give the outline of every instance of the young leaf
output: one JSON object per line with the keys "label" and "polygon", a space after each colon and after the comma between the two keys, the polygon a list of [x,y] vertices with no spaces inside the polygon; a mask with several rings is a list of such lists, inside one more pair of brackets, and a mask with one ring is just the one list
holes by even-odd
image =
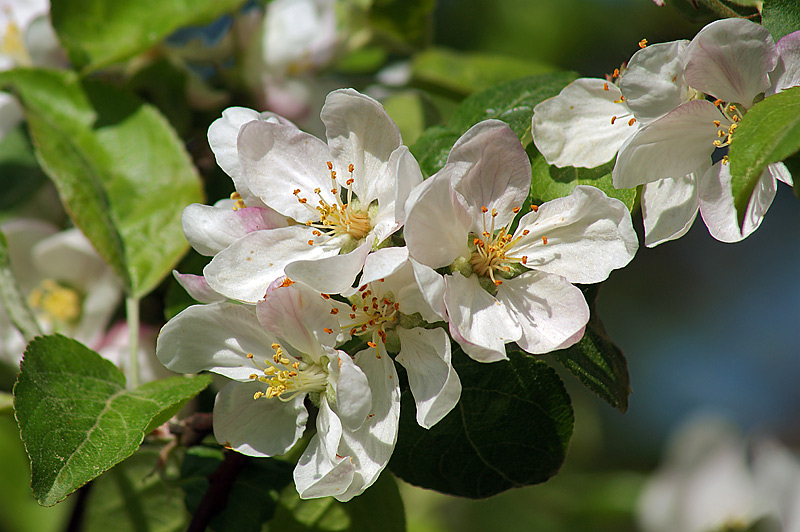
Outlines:
{"label": "young leaf", "polygon": [[510,360],[485,364],[473,361],[456,348],[453,354],[453,363],[464,386],[459,403],[445,418],[428,430],[421,428],[415,420],[415,402],[409,390],[402,394],[400,430],[396,447],[389,466],[396,475],[412,484],[454,495],[473,498],[488,497],[509,489],[543,482],[555,475],[563,463],[573,426],[573,414],[569,398],[559,377],[546,363],[520,352],[508,352]]}
{"label": "young leaf", "polygon": [[4,234],[0,230],[0,304],[5,310],[14,325],[22,334],[27,341],[42,333],[35,316],[29,307],[23,294],[18,285],[11,269],[7,240]]}
{"label": "young leaf", "polygon": [[741,223],[755,185],[768,164],[781,161],[800,150],[800,87],[795,87],[767,98],[752,107],[744,116],[737,128],[730,146],[729,157],[734,202]]}
{"label": "young leaf", "polygon": [[177,29],[189,25],[200,25],[209,23],[221,15],[237,10],[245,0],[182,0],[166,2],[159,0],[116,0],[112,2],[105,0],[72,0],[65,2],[53,2],[51,6],[51,19],[60,41],[67,51],[71,61],[77,68],[87,72],[99,69],[114,62],[129,58],[152,47]]}
{"label": "young leaf", "polygon": [[14,389],[14,405],[21,436],[31,461],[33,495],[42,505],[53,505],[87,482],[131,455],[138,447],[154,420],[161,420],[172,415],[210,383],[210,376],[204,375],[191,378],[175,377],[146,384],[134,390],[126,390],[124,376],[112,363],[76,341],[59,335],[38,337],[28,345]]}
{"label": "young leaf", "polygon": [[762,25],[768,29],[776,41],[787,34],[800,30],[800,4],[795,0],[764,0],[761,12],[762,20],[761,18]]}
{"label": "young leaf", "polygon": [[555,73],[524,78],[499,85],[475,94],[464,100],[451,117],[447,126],[428,129],[411,148],[424,173],[429,176],[439,170],[447,160],[447,156],[455,141],[472,126],[481,121],[494,118],[506,122],[521,140],[531,126],[533,107],[545,99],[555,96],[568,84],[577,78],[573,73]]}
{"label": "young leaf", "polygon": [[608,336],[602,323],[596,313],[596,300],[600,285],[590,285],[583,288],[591,313],[584,336],[578,343],[566,349],[552,352],[553,358],[575,375],[591,390],[613,407],[624,413],[628,406],[628,396],[631,392],[626,360],[623,353]]}
{"label": "young leaf", "polygon": [[180,140],[160,113],[154,108],[121,91],[95,80],[81,80],[74,73],[42,70],[15,70],[0,74],[0,85],[11,85],[21,99],[42,166],[54,182],[73,220],[122,280],[129,294],[135,298],[147,294],[174,266],[188,247],[181,230],[180,217],[183,206],[203,200],[199,177]]}

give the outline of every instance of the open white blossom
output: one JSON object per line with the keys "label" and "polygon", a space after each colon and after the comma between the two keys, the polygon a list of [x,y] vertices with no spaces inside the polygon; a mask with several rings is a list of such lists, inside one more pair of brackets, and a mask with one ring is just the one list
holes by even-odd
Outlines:
{"label": "open white blossom", "polygon": [[[527,197],[530,184],[530,162],[516,135],[502,121],[488,120],[475,125],[456,142],[444,167],[412,192],[406,205],[407,217],[404,234],[420,288],[433,309],[448,322],[451,335],[473,359],[488,362],[506,358],[504,343],[515,342],[529,353],[544,353],[571,345],[581,338],[590,313],[582,293],[572,283],[595,283],[604,280],[612,270],[630,262],[638,246],[626,206],[593,187],[578,186],[570,196],[550,201],[521,217],[515,230],[513,223]],[[445,268],[443,275],[434,270]]]}
{"label": "open white blossom", "polygon": [[189,307],[167,323],[159,334],[156,354],[166,367],[181,374],[210,370],[233,380],[218,393],[214,409],[214,434],[219,442],[239,452],[252,456],[273,456],[286,453],[303,434],[308,417],[304,402],[306,398],[319,408],[316,432],[295,468],[295,484],[302,498],[331,496],[343,502],[363,492],[376,480],[388,461],[396,441],[400,409],[398,379],[390,356],[376,357],[374,350],[368,349],[352,357],[334,347],[347,337],[338,333],[339,324],[330,301],[307,287],[286,282],[285,286],[274,289],[256,306],[223,302]]}
{"label": "open white blossom", "polygon": [[[418,165],[402,142],[399,130],[378,102],[351,89],[332,91],[320,115],[326,125],[328,143],[283,123],[257,119],[244,123],[238,131],[238,159],[223,157],[220,163],[234,177],[239,195],[236,207],[245,211],[252,206],[270,209],[284,217],[284,227],[260,227],[264,210],[253,215],[254,221],[236,221],[234,231],[228,231],[225,221],[207,218],[203,213],[218,216],[212,208],[192,207],[190,224],[184,214],[184,227],[208,225],[234,237],[206,250],[215,256],[204,270],[205,278],[211,288],[228,298],[253,303],[263,298],[266,288],[276,279],[286,275],[326,293],[339,293],[349,288],[361,270],[367,255],[403,225],[403,204],[411,189],[422,180]],[[239,120],[233,120],[224,130],[227,140],[218,142],[230,154],[230,134]]]}

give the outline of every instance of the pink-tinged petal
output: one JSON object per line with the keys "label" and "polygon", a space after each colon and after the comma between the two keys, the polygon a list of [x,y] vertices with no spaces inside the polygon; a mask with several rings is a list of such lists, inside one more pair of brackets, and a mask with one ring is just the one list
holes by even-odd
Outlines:
{"label": "pink-tinged petal", "polygon": [[425,320],[432,323],[441,319],[446,319],[447,313],[444,301],[444,297],[446,286],[443,276],[431,268],[420,263],[412,259],[409,259],[419,292],[423,297],[425,302],[434,313],[424,313],[422,308],[417,308],[416,311],[421,313]]}
{"label": "pink-tinged petal", "polygon": [[776,44],[779,56],[778,62],[776,67],[770,74],[771,85],[765,94],[769,96],[787,89],[793,87],[800,85],[800,30],[787,35],[780,39]]}
{"label": "pink-tinged petal", "polygon": [[451,333],[460,344],[465,353],[480,362],[491,362],[506,359],[505,343],[517,341],[521,337],[522,329],[512,311],[506,307],[482,288],[476,275],[465,278],[461,273],[445,276],[446,289],[444,297]]}
{"label": "pink-tinged petal", "polygon": [[266,384],[255,382],[248,383],[230,382],[219,392],[215,401],[213,416],[213,428],[215,437],[220,444],[248,456],[267,457],[285,454],[298,441],[304,430],[309,415],[303,403],[304,393],[287,402],[281,401],[275,398],[268,399],[264,397],[254,400],[254,394],[264,391]]}
{"label": "pink-tinged petal", "polygon": [[375,482],[387,464],[395,446],[399,426],[400,404],[400,393],[397,374],[393,361],[379,342],[379,358],[374,349],[366,349],[356,354],[355,361],[367,377],[373,396],[372,407],[366,421],[359,430],[353,431],[344,430],[342,436],[343,442],[339,454],[351,457],[357,467],[351,483],[345,493],[334,495],[337,500],[345,502],[362,493]]}
{"label": "pink-tinged petal", "polygon": [[719,138],[717,134],[718,128],[713,121],[724,121],[724,117],[710,101],[693,100],[680,106],[666,115],[645,126],[626,142],[619,152],[612,175],[614,188],[631,188],[660,179],[687,175],[708,164],[715,147],[713,142]]}
{"label": "pink-tinged petal", "polygon": [[[300,222],[320,219],[315,207],[320,199],[313,190],[320,189],[320,195],[329,205],[336,202],[331,190],[333,184],[327,164],[333,160],[328,147],[319,139],[292,127],[263,121],[253,121],[243,126],[240,131],[237,146],[244,178],[251,192],[276,211]],[[307,203],[299,202],[302,197]],[[296,196],[293,191],[300,189]]]}
{"label": "pink-tinged petal", "polygon": [[641,201],[645,233],[645,243],[647,247],[653,247],[667,241],[673,240],[681,237],[688,231],[693,223],[698,211],[698,192],[694,174],[690,174],[680,178],[667,178],[644,185]]}
{"label": "pink-tinged petal", "polygon": [[351,252],[320,258],[308,260],[297,260],[286,266],[286,273],[291,279],[300,281],[320,292],[335,294],[343,292],[350,288],[363,267],[366,258],[371,248],[370,243],[364,243]]}
{"label": "pink-tinged petal", "polygon": [[555,199],[541,205],[536,212],[530,212],[521,219],[514,238],[519,240],[512,250],[515,257],[527,257],[525,265],[530,268],[563,276],[570,282],[589,284],[604,281],[612,270],[625,266],[634,256],[638,248],[638,238],[632,226],[630,214],[625,205],[620,201],[609,197],[595,187],[580,185],[568,196]]}
{"label": "pink-tinged petal", "polygon": [[460,379],[452,366],[450,341],[444,329],[430,329],[416,328],[409,330],[398,328],[397,332],[400,338],[401,350],[395,360],[407,370],[410,388],[415,399],[417,408],[416,418],[419,425],[425,428],[430,428],[447,415],[455,406],[460,398],[461,390]]}
{"label": "pink-tinged petal", "polygon": [[346,353],[338,350],[336,358],[330,360],[329,367],[330,375],[336,379],[336,411],[343,425],[343,429],[352,431],[360,428],[367,418],[373,405],[372,395],[369,383],[366,376],[360,367],[356,365],[352,358]]}
{"label": "pink-tinged petal", "polygon": [[481,208],[486,207],[490,212],[497,211],[495,222],[499,227],[505,226],[512,221],[515,215],[512,209],[521,206],[527,197],[530,189],[531,169],[529,159],[516,135],[507,124],[498,120],[486,120],[475,125],[460,137],[449,154],[446,166],[452,168],[449,172],[454,188],[465,198],[473,224],[482,219]]}
{"label": "pink-tinged petal", "polygon": [[365,284],[388,277],[399,270],[407,263],[409,255],[407,247],[390,247],[380,249],[370,254],[366,258],[360,283]]}
{"label": "pink-tinged petal", "polygon": [[[393,172],[386,172],[383,168],[389,160],[391,155],[402,143],[399,129],[386,112],[379,102],[352,89],[341,89],[331,92],[327,97],[320,116],[325,125],[328,144],[335,160],[341,183],[351,176],[348,170],[350,164],[354,166],[352,190],[362,203],[369,203],[378,198],[378,190],[395,184]],[[380,183],[384,179],[388,183]]]}
{"label": "pink-tinged petal", "polygon": [[633,112],[637,120],[642,123],[648,123],[664,115],[689,99],[690,89],[684,79],[684,54],[689,42],[685,40],[654,44],[640,50],[633,55],[620,80],[620,89],[626,100],[628,106]]}
{"label": "pink-tinged petal", "polygon": [[393,210],[395,221],[402,226],[405,219],[405,204],[412,190],[424,180],[418,163],[407,147],[402,146],[393,152],[387,165],[395,177],[395,183],[390,183],[378,191],[378,201],[382,211],[385,205]]}
{"label": "pink-tinged petal", "polygon": [[406,204],[406,223],[404,229],[404,236],[411,258],[434,269],[449,265],[459,256],[469,256],[468,235],[472,223],[467,206],[459,195],[452,189],[449,173],[445,169],[422,183],[412,191]]}
{"label": "pink-tinged petal", "polygon": [[566,86],[558,96],[545,100],[534,107],[533,122],[533,137],[534,143],[547,162],[558,167],[585,167],[592,168],[610,161],[625,141],[638,130],[638,123],[628,124],[633,115],[627,104],[620,102],[621,92],[615,85],[602,79],[581,78]]}
{"label": "pink-tinged petal", "polygon": [[315,362],[328,353],[330,348],[335,345],[338,320],[330,312],[332,307],[320,293],[299,283],[271,291],[264,300],[256,305],[258,319],[266,332],[282,340],[286,348],[292,348],[302,357],[311,357]]}
{"label": "pink-tinged petal", "polygon": [[263,299],[270,284],[279,277],[283,276],[286,265],[296,260],[312,260],[334,255],[339,251],[319,244],[309,245],[308,241],[314,238],[310,229],[303,224],[288,227],[249,233],[218,253],[205,268],[203,273],[210,287],[230,299],[253,303]]}
{"label": "pink-tinged petal", "polygon": [[179,373],[195,373],[206,370],[215,372],[235,380],[248,381],[250,375],[259,371],[247,354],[252,353],[258,361],[274,353],[268,348],[276,339],[266,332],[257,319],[255,309],[251,306],[224,302],[205,305],[197,305],[187,308],[172,319],[162,328],[157,341],[156,356],[170,370]]}
{"label": "pink-tinged petal", "polygon": [[255,231],[287,226],[286,219],[267,207],[252,207],[236,210],[197,204],[191,204],[184,209],[181,218],[182,228],[187,239],[194,249],[202,255],[212,256],[247,234]]}
{"label": "pink-tinged petal", "polygon": [[757,95],[765,91],[770,85],[769,74],[776,66],[778,54],[774,41],[768,30],[760,25],[743,19],[731,18],[713,22],[704,27],[693,39],[686,50],[685,79],[691,87],[729,103],[738,103],[749,108]]}
{"label": "pink-tinged petal", "polygon": [[225,297],[213,290],[202,275],[182,274],[173,269],[173,275],[177,281],[193,299],[201,303],[212,303],[225,300]]}
{"label": "pink-tinged petal", "polygon": [[756,184],[745,212],[744,220],[740,227],[732,191],[731,182],[730,165],[719,162],[707,171],[698,182],[700,213],[711,235],[719,241],[731,243],[741,241],[758,228],[774,198],[776,193],[776,180],[768,170],[764,171]]}
{"label": "pink-tinged petal", "polygon": [[513,313],[521,325],[522,335],[517,344],[525,351],[534,354],[541,354],[567,347],[579,341],[589,317],[589,308],[580,290],[568,282],[563,277],[542,272],[528,272],[502,283],[497,292],[497,299]]}
{"label": "pink-tinged petal", "polygon": [[311,440],[300,458],[294,471],[295,486],[301,498],[305,499],[332,496],[344,493],[353,482],[353,477],[356,471],[356,464],[346,456],[338,454],[342,435],[342,427],[339,419],[323,397],[321,401],[319,413],[317,417],[317,432]]}

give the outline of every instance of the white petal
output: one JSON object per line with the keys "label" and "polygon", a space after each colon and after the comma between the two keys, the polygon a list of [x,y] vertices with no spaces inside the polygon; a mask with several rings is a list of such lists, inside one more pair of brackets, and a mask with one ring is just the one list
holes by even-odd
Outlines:
{"label": "white petal", "polygon": [[406,204],[407,215],[404,230],[404,236],[411,258],[434,269],[449,265],[459,256],[469,256],[468,235],[472,222],[465,203],[451,187],[451,182],[447,172],[441,171],[418,186],[412,191]]}
{"label": "white petal", "polygon": [[254,303],[263,298],[269,285],[277,278],[283,276],[286,265],[295,260],[312,260],[336,254],[337,250],[328,248],[323,245],[308,245],[308,240],[313,238],[310,228],[302,224],[288,227],[249,233],[218,253],[205,268],[203,273],[211,288],[231,299]]}
{"label": "white petal", "polygon": [[[318,197],[313,191],[318,188],[323,199],[329,204],[334,204],[336,200],[331,192],[332,182],[327,164],[333,160],[327,146],[319,139],[292,127],[263,121],[255,121],[244,125],[240,131],[237,145],[243,174],[249,189],[267,205],[284,215],[301,222],[311,219],[318,220],[319,216],[314,207],[318,201]],[[298,198],[306,198],[307,204],[301,204]],[[293,192],[297,189],[301,190],[297,196]]]}
{"label": "white petal", "polygon": [[768,164],[767,169],[770,173],[775,179],[784,183],[792,187],[794,184],[792,176],[785,164],[781,162],[778,163],[774,163]]}
{"label": "white petal", "polygon": [[415,312],[420,312],[425,320],[431,323],[446,318],[447,313],[444,301],[444,296],[446,288],[444,277],[431,268],[410,259],[414,276],[419,292],[423,297],[425,302],[433,312],[433,314],[423,312],[423,308],[417,307]]}
{"label": "white petal", "polygon": [[633,111],[638,122],[648,123],[662,116],[688,100],[689,88],[684,79],[683,70],[684,54],[689,41],[681,40],[667,43],[654,44],[640,50],[633,55],[620,80],[620,89],[625,96],[628,107]]}
{"label": "white petal", "polygon": [[522,328],[522,336],[516,343],[524,350],[533,354],[541,354],[567,347],[578,341],[589,318],[589,308],[580,290],[560,276],[541,272],[528,272],[505,282],[498,289],[497,297],[515,316]]}
{"label": "white petal", "polygon": [[704,174],[698,183],[700,212],[704,222],[715,239],[730,243],[737,242],[745,238],[758,227],[772,202],[776,193],[776,182],[768,170],[764,171],[755,186],[746,210],[742,226],[739,225],[731,185],[730,165],[720,163],[716,164]]}
{"label": "white petal", "polygon": [[645,233],[645,242],[647,247],[653,247],[664,242],[679,238],[687,232],[693,223],[698,211],[698,193],[694,173],[680,178],[668,178],[643,185],[641,202]]}
{"label": "white petal", "polygon": [[380,249],[368,255],[364,263],[363,274],[360,280],[361,285],[365,284],[388,277],[407,264],[408,258],[408,248],[404,246],[402,247],[390,247]]}
{"label": "white petal", "polygon": [[533,122],[533,137],[534,143],[547,162],[558,167],[572,166],[593,168],[611,160],[625,141],[638,130],[638,124],[628,125],[632,113],[626,104],[619,102],[621,93],[614,84],[601,79],[581,78],[566,86],[558,96],[545,100],[534,107]]}
{"label": "white petal", "polygon": [[360,367],[355,364],[350,356],[342,351],[337,351],[338,357],[331,360],[329,365],[330,373],[336,380],[336,411],[342,423],[344,429],[352,431],[359,429],[367,418],[373,404],[370,386],[366,376]]}
{"label": "white petal", "polygon": [[241,170],[238,158],[237,139],[241,126],[249,122],[260,119],[260,114],[256,111],[242,107],[231,107],[223,111],[222,116],[212,123],[208,131],[208,138],[209,144],[215,156],[218,165],[233,179],[236,190],[241,193],[245,188],[241,178]]}
{"label": "white petal", "polygon": [[225,300],[225,297],[210,288],[203,275],[182,274],[173,269],[173,275],[177,281],[186,291],[192,298],[201,303],[212,303]]}
{"label": "white petal", "polygon": [[742,19],[730,18],[713,22],[704,27],[692,40],[686,51],[685,78],[691,87],[729,103],[739,103],[749,108],[757,95],[765,91],[770,85],[768,73],[775,68],[778,56],[774,41],[768,30],[761,25]]}
{"label": "white petal", "polygon": [[392,206],[396,222],[402,225],[405,219],[405,203],[411,191],[424,180],[418,163],[407,147],[402,146],[392,153],[387,167],[392,169],[396,182],[393,186],[378,190],[378,202],[382,209],[384,205]]}
{"label": "white petal", "polygon": [[399,129],[387,114],[382,105],[370,97],[363,95],[352,89],[341,89],[331,92],[328,96],[321,112],[321,118],[325,126],[329,146],[340,173],[338,177],[344,180],[350,175],[346,170],[351,163],[354,167],[353,178],[353,191],[362,203],[368,203],[378,198],[378,190],[386,186],[379,183],[379,179],[391,180],[389,186],[394,186],[394,174],[382,172],[382,168],[389,160],[390,156],[402,143]]}
{"label": "white petal", "polygon": [[666,115],[643,127],[620,149],[612,175],[614,188],[633,188],[638,185],[669,177],[679,177],[692,173],[698,168],[708,164],[715,147],[712,143],[718,139],[717,133],[718,129],[713,122],[722,118],[721,112],[709,101],[693,100],[680,106]]}
{"label": "white petal", "polygon": [[398,328],[397,332],[400,338],[401,350],[396,359],[408,372],[409,385],[416,402],[417,410],[416,418],[420,426],[429,428],[437,423],[453,409],[459,400],[461,392],[461,383],[451,363],[451,351],[449,338],[443,329],[430,329],[416,328],[409,330]]}
{"label": "white petal", "polygon": [[495,222],[501,228],[512,221],[515,215],[512,209],[521,206],[527,197],[530,189],[531,169],[529,159],[516,135],[507,124],[498,120],[485,120],[472,127],[458,139],[450,152],[446,165],[453,182],[453,187],[465,198],[474,224],[482,219],[481,208],[486,207],[490,212],[497,211]]}
{"label": "white petal", "polygon": [[480,362],[490,362],[506,359],[505,343],[517,341],[521,337],[522,330],[511,310],[507,308],[481,287],[476,274],[466,278],[460,273],[445,276],[446,289],[445,300],[451,334],[461,345],[465,353]]}
{"label": "white petal", "polygon": [[253,306],[223,302],[189,307],[170,320],[161,330],[157,341],[156,352],[158,358],[169,370],[181,373],[195,373],[206,370],[215,372],[235,380],[248,381],[250,375],[256,372],[257,368],[247,356],[251,352],[257,360],[273,355],[269,347],[276,339],[267,333],[258,321]]}
{"label": "white petal", "polygon": [[630,213],[621,201],[608,197],[596,187],[580,185],[570,195],[543,203],[536,212],[530,212],[521,219],[515,235],[520,240],[513,250],[514,257],[527,256],[526,267],[563,276],[570,282],[587,284],[596,283],[606,279],[612,270],[625,266],[633,257],[638,247],[638,240],[632,225]]}
{"label": "white petal", "polygon": [[198,204],[191,204],[184,209],[181,218],[182,228],[187,239],[194,249],[203,255],[212,256],[247,234],[255,231],[286,226],[286,220],[269,208],[250,207],[237,210]]}
{"label": "white petal", "polygon": [[770,73],[771,87],[767,90],[766,95],[768,96],[795,86],[800,85],[800,31],[796,31],[781,38],[776,44],[779,56],[778,62],[776,68]]}
{"label": "white petal", "polygon": [[286,266],[286,273],[291,279],[301,281],[320,292],[335,294],[343,292],[350,288],[363,267],[366,258],[371,248],[371,243],[363,243],[353,251],[321,258],[312,258],[308,260],[297,260]]}
{"label": "white petal", "polygon": [[213,428],[215,437],[220,444],[248,456],[267,457],[285,454],[297,441],[303,433],[308,416],[303,400],[305,396],[302,394],[287,402],[263,397],[254,400],[254,393],[264,390],[265,384],[257,382],[244,383],[230,382],[219,392],[215,401],[213,416]]}

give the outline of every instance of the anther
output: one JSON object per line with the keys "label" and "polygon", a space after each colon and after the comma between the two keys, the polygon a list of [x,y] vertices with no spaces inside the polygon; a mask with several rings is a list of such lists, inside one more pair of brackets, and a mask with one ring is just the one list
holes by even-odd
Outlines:
{"label": "anther", "polygon": [[639,41],[638,46],[641,48],[639,49],[643,49],[647,46],[648,42],[647,39],[641,39],[643,40]]}
{"label": "anther", "polygon": [[321,293],[321,295],[325,300],[330,299],[330,295],[329,295],[325,293]]}
{"label": "anther", "polygon": [[614,78],[619,77],[620,73],[619,69],[617,68],[615,68],[612,74],[612,78]]}
{"label": "anther", "polygon": [[334,331],[330,328],[326,328],[322,329],[328,334],[332,334],[333,332]]}
{"label": "anther", "polygon": [[533,212],[538,212],[538,206],[532,204],[531,207],[530,207]]}
{"label": "anther", "polygon": [[313,240],[308,240],[307,243],[309,246],[313,246],[313,242],[314,244]]}
{"label": "anther", "polygon": [[617,118],[617,116],[612,116],[611,121],[612,126],[615,122]]}
{"label": "anther", "polygon": [[338,314],[339,310],[338,308],[334,308],[330,310],[330,314],[334,315]]}
{"label": "anther", "polygon": [[713,102],[715,106],[719,107],[721,105],[722,101],[721,99],[718,99]]}
{"label": "anther", "polygon": [[604,91],[609,91],[608,83],[604,83],[603,88]]}
{"label": "anther", "polygon": [[481,212],[485,214],[486,213],[488,212],[488,208],[486,206],[482,206],[481,208]]}
{"label": "anther", "polygon": [[328,161],[327,164],[328,169],[331,170],[333,169],[333,166],[331,161]]}
{"label": "anther", "polygon": [[516,214],[520,212],[520,207],[514,207],[512,210],[513,213]]}
{"label": "anther", "polygon": [[628,122],[628,125],[631,126],[636,122],[636,120],[635,118],[631,118]]}
{"label": "anther", "polygon": [[351,164],[349,164],[348,169],[349,172],[352,173],[354,172],[354,166],[351,162]]}
{"label": "anther", "polygon": [[548,240],[546,236],[544,236],[543,235],[542,240],[543,245],[546,245],[548,242]]}
{"label": "anther", "polygon": [[714,120],[713,122],[716,127],[720,127],[721,123],[719,120]]}

